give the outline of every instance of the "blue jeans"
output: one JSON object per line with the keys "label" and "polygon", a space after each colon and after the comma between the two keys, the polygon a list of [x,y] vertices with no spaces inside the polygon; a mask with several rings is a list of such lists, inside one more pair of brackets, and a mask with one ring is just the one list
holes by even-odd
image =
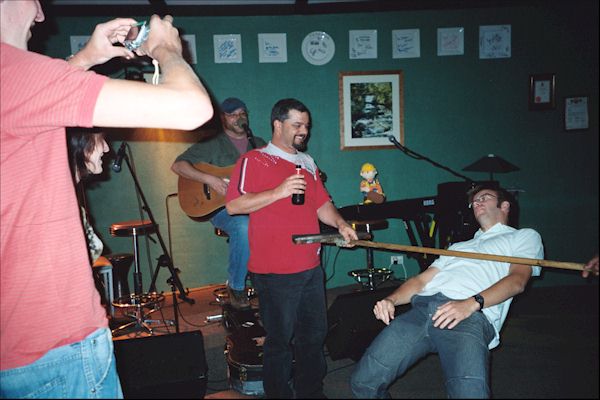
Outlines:
{"label": "blue jeans", "polygon": [[108,328],[101,328],[89,335],[82,341],[52,349],[41,358],[26,366],[0,371],[0,397],[5,398],[123,398],[120,382],[117,374],[111,333]]}
{"label": "blue jeans", "polygon": [[248,226],[248,215],[238,215],[232,216],[227,213],[226,209],[222,209],[209,220],[215,227],[224,231],[229,235],[229,251],[228,284],[233,290],[244,290],[247,273],[247,265],[249,257]]}
{"label": "blue jeans", "polygon": [[413,296],[411,309],[395,318],[376,338],[363,355],[351,377],[351,386],[354,396],[358,398],[390,398],[389,385],[420,359],[431,353],[438,353],[444,373],[446,391],[449,398],[490,398],[489,379],[489,354],[488,345],[495,335],[494,329],[482,312],[476,312],[452,329],[435,328],[431,319],[437,307],[451,299],[439,293],[432,296]]}
{"label": "blue jeans", "polygon": [[[327,329],[327,322],[324,275],[321,265],[309,270],[292,274],[251,274],[251,278],[258,295],[260,316],[266,332],[266,338],[263,350],[263,386],[267,398],[292,398],[295,394],[295,398],[323,398],[323,381],[327,368],[323,350]],[[292,366],[295,359],[293,371]],[[293,390],[291,383],[293,379]]]}

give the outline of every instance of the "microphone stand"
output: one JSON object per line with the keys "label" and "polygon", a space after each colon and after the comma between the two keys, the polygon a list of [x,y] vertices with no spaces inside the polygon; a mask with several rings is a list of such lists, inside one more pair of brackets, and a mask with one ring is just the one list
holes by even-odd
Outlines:
{"label": "microphone stand", "polygon": [[409,149],[405,146],[399,143],[395,137],[389,134],[388,138],[390,142],[394,144],[394,146],[407,155],[413,158],[420,160],[424,160],[439,168],[443,169],[449,172],[454,175],[463,179],[473,187],[476,183],[472,179],[453,170],[432,160],[429,158],[420,154]]}
{"label": "microphone stand", "polygon": [[247,123],[243,123],[245,124],[242,124],[242,128],[243,128],[247,135],[247,139],[248,139],[253,149],[256,149],[257,146],[256,145],[253,133]]}
{"label": "microphone stand", "polygon": [[167,282],[171,285],[173,296],[174,322],[177,334],[179,332],[178,313],[177,302],[175,296],[175,287],[180,292],[178,297],[189,304],[195,304],[194,299],[189,298],[178,275],[179,270],[175,268],[164,241],[160,233],[158,225],[151,211],[136,175],[130,163],[129,157],[125,151],[124,158],[135,184],[136,190],[140,197],[143,203],[142,208],[147,214],[156,232],[157,237],[161,246],[163,253],[158,259],[158,264],[155,270],[149,290],[149,292],[156,292],[156,281],[160,267],[167,267],[171,275]]}

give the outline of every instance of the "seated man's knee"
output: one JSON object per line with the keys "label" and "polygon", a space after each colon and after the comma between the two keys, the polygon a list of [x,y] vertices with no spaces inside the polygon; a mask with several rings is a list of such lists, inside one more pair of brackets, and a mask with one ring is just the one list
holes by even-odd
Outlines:
{"label": "seated man's knee", "polygon": [[373,379],[374,378],[365,368],[361,368],[360,362],[352,374],[350,380],[350,384],[353,395],[356,398],[389,398],[389,393],[385,385],[381,384],[378,386],[377,380]]}
{"label": "seated man's knee", "polygon": [[451,398],[490,398],[490,391],[488,383],[485,377],[473,376],[461,376],[459,377],[454,377],[447,379],[445,384],[448,397]]}

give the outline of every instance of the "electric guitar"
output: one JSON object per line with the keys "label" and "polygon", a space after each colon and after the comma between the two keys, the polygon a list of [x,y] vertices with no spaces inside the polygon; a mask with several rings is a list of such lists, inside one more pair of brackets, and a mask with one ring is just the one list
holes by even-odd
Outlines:
{"label": "electric guitar", "polygon": [[[190,217],[195,219],[204,220],[209,219],[214,212],[225,206],[225,196],[221,195],[215,191],[208,185],[189,179],[180,176],[178,180],[178,197],[180,206],[185,213]],[[229,178],[234,166],[220,167],[201,162],[193,165],[194,167],[202,172],[222,178]]]}

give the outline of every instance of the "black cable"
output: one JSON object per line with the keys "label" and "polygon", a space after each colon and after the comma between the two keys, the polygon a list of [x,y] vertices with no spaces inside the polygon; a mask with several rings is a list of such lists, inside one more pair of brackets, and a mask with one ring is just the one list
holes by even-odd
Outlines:
{"label": "black cable", "polygon": [[329,282],[335,275],[335,270],[337,259],[339,255],[342,248],[340,247],[338,247],[338,251],[337,251],[333,261],[332,269],[332,273],[330,277],[328,278],[326,278],[325,283]]}
{"label": "black cable", "polygon": [[167,233],[169,244],[169,250],[173,264],[175,264],[172,248],[171,231],[170,209],[169,206],[169,199],[173,197],[177,197],[179,193],[172,193],[168,195],[167,195],[165,199],[165,203],[167,218]]}

